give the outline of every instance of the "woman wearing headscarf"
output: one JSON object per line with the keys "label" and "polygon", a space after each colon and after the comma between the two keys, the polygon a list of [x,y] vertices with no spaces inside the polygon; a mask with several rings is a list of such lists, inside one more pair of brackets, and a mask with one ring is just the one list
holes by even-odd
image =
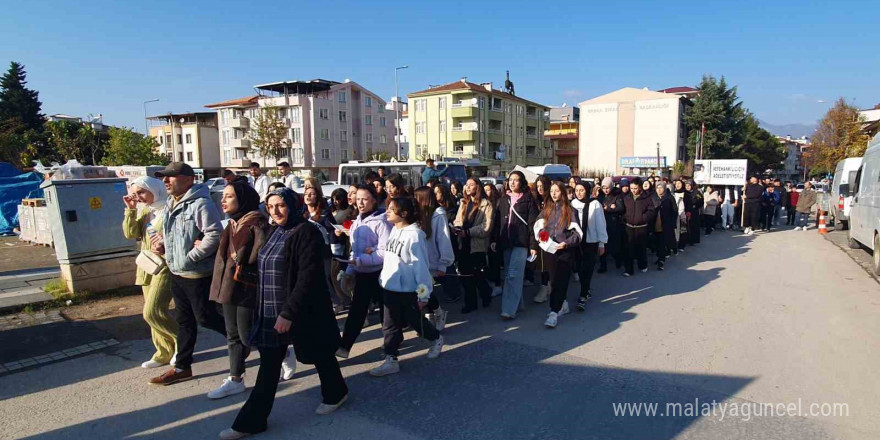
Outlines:
{"label": "woman wearing headscarf", "polygon": [[693,179],[690,179],[685,182],[685,191],[691,195],[691,203],[687,207],[690,213],[690,220],[688,226],[688,233],[691,244],[700,244],[700,237],[701,219],[704,201],[702,193],[696,185]]}
{"label": "woman wearing headscarf", "polygon": [[681,221],[679,231],[678,247],[679,251],[683,251],[686,246],[690,243],[690,236],[689,231],[692,220],[691,217],[691,207],[693,203],[693,198],[691,193],[686,190],[683,180],[679,179],[674,181],[674,189],[675,187],[674,197],[676,201],[684,210],[684,217]]}
{"label": "woman wearing headscarf", "polygon": [[615,188],[611,177],[606,177],[602,180],[598,200],[602,205],[604,214],[608,237],[605,254],[600,257],[600,267],[597,273],[603,273],[607,272],[607,258],[609,254],[614,258],[616,268],[621,269],[623,262],[623,254],[625,239],[624,240],[625,232],[623,224],[623,216],[625,212],[625,206],[623,200],[623,196],[619,189]]}
{"label": "woman wearing headscarf", "polygon": [[155,368],[172,363],[176,350],[176,336],[178,332],[178,324],[169,314],[169,307],[172,296],[171,291],[169,273],[163,257],[152,252],[149,237],[155,234],[161,234],[163,214],[166,206],[167,192],[161,180],[145,176],[135,179],[131,184],[129,194],[123,197],[125,208],[122,228],[125,238],[139,240],[142,254],[138,259],[149,258],[155,263],[155,267],[147,267],[152,273],[148,273],[138,265],[136,276],[136,284],[142,287],[145,301],[143,311],[143,317],[151,329],[152,341],[156,350],[151,359],[141,364],[142,368]]}
{"label": "woman wearing headscarf", "polygon": [[267,210],[275,225],[265,244],[260,250],[257,261],[260,284],[253,327],[248,339],[250,345],[259,348],[261,361],[256,382],[248,399],[239,412],[231,428],[220,433],[220,439],[237,439],[266,430],[268,417],[273,405],[281,370],[281,365],[290,343],[294,346],[297,360],[306,364],[314,364],[321,382],[322,402],[316,409],[317,414],[330,414],[348,399],[348,390],[334,353],[339,346],[340,338],[331,302],[322,260],[314,256],[322,254],[325,241],[319,229],[304,217],[305,207],[292,189],[282,188],[271,192],[267,198]]}
{"label": "woman wearing headscarf", "polygon": [[570,203],[577,214],[583,234],[583,238],[580,244],[580,251],[581,255],[579,271],[580,295],[576,307],[580,311],[584,311],[588,300],[591,296],[591,281],[596,264],[600,256],[604,255],[608,237],[602,205],[593,195],[592,181],[582,180],[575,185],[575,199]]}
{"label": "woman wearing headscarf", "polygon": [[656,209],[658,214],[656,224],[659,229],[655,231],[655,246],[657,257],[656,265],[658,266],[658,270],[664,270],[665,261],[671,252],[677,254],[678,248],[676,237],[676,230],[680,220],[678,207],[674,198],[668,190],[665,182],[659,181],[656,185],[654,197]]}
{"label": "woman wearing headscarf", "polygon": [[244,376],[246,359],[250,353],[250,348],[245,344],[251,329],[254,309],[259,285],[258,271],[256,265],[258,252],[265,242],[268,229],[268,219],[259,211],[260,197],[256,190],[245,182],[234,182],[224,188],[221,201],[221,209],[230,219],[220,237],[220,244],[217,250],[209,299],[222,306],[225,323],[229,356],[230,374],[223,382],[220,387],[208,393],[209,398],[218,399],[245,391]]}

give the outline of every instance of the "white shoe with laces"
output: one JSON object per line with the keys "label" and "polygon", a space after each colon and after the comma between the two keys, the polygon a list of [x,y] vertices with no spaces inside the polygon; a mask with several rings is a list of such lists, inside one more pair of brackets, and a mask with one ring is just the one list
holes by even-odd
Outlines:
{"label": "white shoe with laces", "polygon": [[316,410],[316,414],[321,415],[326,415],[332,413],[346,402],[348,398],[348,394],[346,394],[338,403],[334,404],[328,404],[322,403],[318,406]]}
{"label": "white shoe with laces", "polygon": [[560,311],[556,315],[561,316],[570,313],[570,308],[568,303],[566,299],[562,305]]}
{"label": "white shoe with laces", "polygon": [[296,368],[296,359],[294,350],[291,348],[289,348],[286,356],[282,362],[281,381],[286,381],[292,379],[295,374]]}
{"label": "white shoe with laces", "polygon": [[228,428],[221,432],[219,435],[220,440],[236,440],[247,437],[249,435],[248,433],[238,432],[231,428]]}
{"label": "white shoe with laces", "polygon": [[376,377],[380,377],[392,374],[397,374],[400,370],[398,360],[394,357],[387,354],[384,362],[378,366],[373,368],[369,372],[370,375]]}
{"label": "white shoe with laces", "polygon": [[548,295],[550,292],[550,287],[548,286],[542,285],[539,290],[538,293],[534,296],[533,301],[535,303],[543,303],[547,301]]}
{"label": "white shoe with laces", "polygon": [[211,399],[219,399],[244,392],[246,388],[244,384],[243,379],[239,382],[232,379],[232,377],[229,377],[224,380],[220,387],[208,393],[207,397]]}
{"label": "white shoe with laces", "polygon": [[443,310],[443,309],[438,307],[432,315],[432,323],[438,331],[442,331],[445,327],[447,320],[448,315],[448,311]]}
{"label": "white shoe with laces", "polygon": [[547,328],[554,328],[557,326],[558,322],[558,314],[555,312],[550,312],[544,324]]}
{"label": "white shoe with laces", "polygon": [[432,345],[428,351],[427,356],[428,359],[436,359],[440,354],[442,350],[444,343],[444,339],[442,335],[432,343]]}
{"label": "white shoe with laces", "polygon": [[167,364],[161,363],[156,361],[151,359],[151,360],[145,362],[141,364],[141,367],[145,369],[149,369],[156,368],[166,365]]}

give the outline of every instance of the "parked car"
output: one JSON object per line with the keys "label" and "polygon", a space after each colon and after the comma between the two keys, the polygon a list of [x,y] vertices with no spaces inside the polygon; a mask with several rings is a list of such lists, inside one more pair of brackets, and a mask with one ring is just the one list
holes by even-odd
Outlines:
{"label": "parked car", "polygon": [[[846,230],[849,225],[849,219],[852,203],[852,190],[849,185],[854,183],[857,172],[862,163],[862,158],[847,158],[842,160],[837,164],[830,190],[830,197],[827,198],[827,205],[825,208],[831,216],[835,229]],[[847,191],[841,191],[842,186]]]}
{"label": "parked car", "polygon": [[[851,248],[857,249],[863,246],[869,249],[873,254],[873,271],[876,275],[880,275],[880,134],[878,134],[871,141],[863,157],[861,166],[857,172],[852,187],[855,191],[852,200],[849,222],[848,243]],[[849,184],[844,184],[840,192],[849,191]]]}
{"label": "parked car", "polygon": [[503,184],[505,180],[505,177],[495,176],[490,176],[488,177],[480,177],[479,180],[484,184],[490,184],[494,185],[499,184]]}

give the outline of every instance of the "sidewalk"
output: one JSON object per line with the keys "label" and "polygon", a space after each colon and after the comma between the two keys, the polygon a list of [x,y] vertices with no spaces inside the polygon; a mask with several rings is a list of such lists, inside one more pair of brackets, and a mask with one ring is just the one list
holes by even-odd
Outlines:
{"label": "sidewalk", "polygon": [[52,296],[44,291],[43,287],[50,281],[60,277],[60,270],[57,268],[45,268],[43,269],[34,269],[0,273],[0,311],[18,306],[52,300]]}

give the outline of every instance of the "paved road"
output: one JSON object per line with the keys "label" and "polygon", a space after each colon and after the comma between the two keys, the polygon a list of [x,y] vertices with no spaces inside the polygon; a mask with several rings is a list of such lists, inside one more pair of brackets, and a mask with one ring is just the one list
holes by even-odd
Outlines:
{"label": "paved road", "polygon": [[[670,262],[667,270],[629,277],[598,275],[589,311],[563,317],[555,331],[542,328],[547,306],[533,306],[509,324],[498,320],[498,305],[474,314],[453,317],[447,331],[448,348],[438,360],[425,360],[426,344],[410,336],[400,375],[376,379],[365,373],[379,359],[380,331],[375,325],[366,331],[343,368],[352,392],[350,401],[336,414],[321,417],[312,414],[320,395],[312,368],[302,368],[294,382],[280,386],[269,430],[258,438],[373,439],[677,439],[734,438],[861,439],[880,438],[880,418],[876,417],[880,383],[873,372],[880,363],[880,285],[835,245],[815,233],[786,230],[747,238],[719,232]],[[145,385],[152,372],[136,368],[151,352],[149,340],[128,341],[86,356],[0,377],[0,438],[216,438],[216,433],[230,425],[246,394],[210,402],[203,395],[222,380],[227,368],[224,340],[216,334],[200,339],[195,380],[163,389]],[[811,403],[847,403],[848,417],[744,416],[697,414],[677,416],[615,416],[613,402],[658,402],[663,413],[666,403],[709,403],[714,400],[744,410],[757,403],[798,404],[807,412]],[[253,384],[258,357],[252,354],[247,382]]]}

